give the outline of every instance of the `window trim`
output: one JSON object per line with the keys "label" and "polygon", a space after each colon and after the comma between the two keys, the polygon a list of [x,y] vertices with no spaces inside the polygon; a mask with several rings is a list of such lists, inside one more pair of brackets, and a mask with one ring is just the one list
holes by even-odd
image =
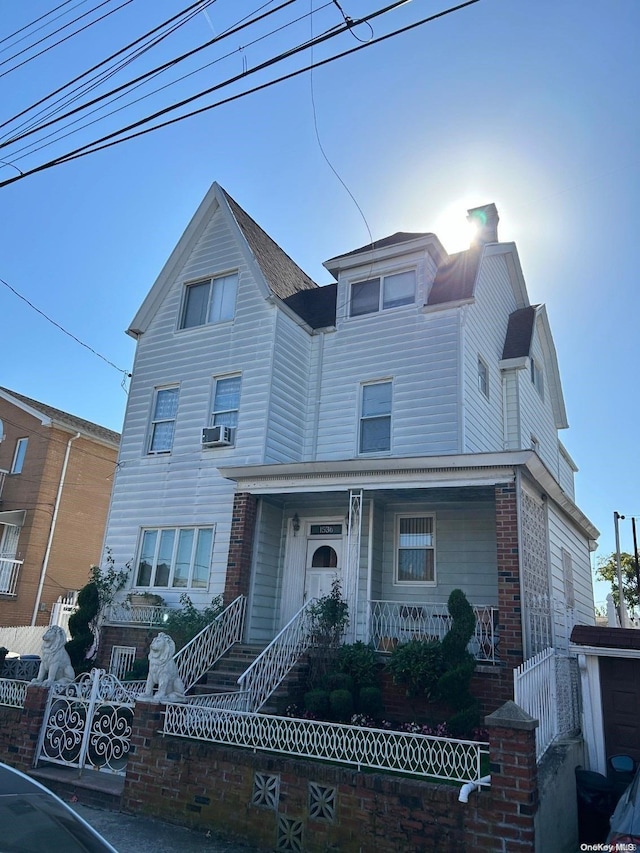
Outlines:
{"label": "window trim", "polygon": [[[146,445],[146,456],[159,456],[171,454],[173,450],[178,411],[180,387],[178,383],[168,385],[155,387],[154,391],[149,419],[148,433]],[[158,397],[161,391],[177,390],[177,395],[176,410],[175,415],[172,419],[166,418],[155,418],[155,414]],[[173,422],[173,431],[171,439],[171,444],[168,449],[156,450],[152,449],[153,442],[156,424]]]}
{"label": "window trim", "polygon": [[[418,275],[416,266],[412,266],[404,269],[394,269],[364,278],[358,278],[349,282],[348,315],[349,319],[355,319],[401,308],[416,304],[418,289]],[[398,305],[384,306],[385,296],[385,280],[406,273],[413,273],[414,277],[414,288],[413,299]],[[353,287],[375,281],[379,282],[378,299],[378,308],[374,310],[355,314],[352,312],[353,302]]]}
{"label": "window trim", "polygon": [[543,401],[544,399],[544,374],[539,362],[535,358],[531,357],[530,362],[530,376],[532,384],[540,396]]}
{"label": "window trim", "polygon": [[479,353],[477,358],[478,376],[478,387],[480,391],[485,397],[488,400],[490,396],[489,383],[489,370],[486,362]]}
{"label": "window trim", "polygon": [[565,603],[571,608],[575,608],[575,587],[572,553],[563,547],[561,553],[563,576],[563,583],[565,599]]}
{"label": "window trim", "polygon": [[28,437],[21,437],[17,439],[11,466],[9,474],[21,474],[23,470],[29,439]]}
{"label": "window trim", "polygon": [[[210,583],[213,553],[216,531],[216,523],[200,525],[175,525],[140,527],[138,545],[136,550],[135,569],[135,579],[132,587],[133,591],[148,590],[156,590],[177,591],[191,590],[197,592],[205,592],[209,590]],[[193,530],[194,534],[191,552],[187,582],[185,586],[177,586],[173,584],[175,573],[180,532],[186,530]],[[193,576],[198,538],[198,533],[204,530],[211,530],[211,546],[208,556],[208,574],[205,586],[193,586]],[[167,585],[157,585],[153,583],[158,566],[158,557],[161,539],[163,531],[174,531],[174,537]],[[148,532],[156,532],[156,538],[149,582],[145,584],[140,582],[140,565],[145,534]]]}
{"label": "window trim", "polygon": [[[219,324],[233,322],[235,318],[239,281],[239,269],[230,269],[230,270],[204,276],[191,280],[184,281],[182,288],[182,296],[177,326],[177,331],[182,332]],[[207,320],[203,323],[189,326],[184,325],[188,302],[188,294],[189,288],[207,283],[209,284],[209,290],[207,301],[206,315],[208,318],[210,309],[214,281],[235,275],[236,283],[233,310],[231,317],[227,317],[212,321]]]}
{"label": "window trim", "polygon": [[[394,385],[392,377],[384,379],[367,381],[360,384],[359,403],[359,412],[357,428],[357,455],[369,457],[373,456],[390,454],[392,452],[393,422],[393,407]],[[365,420],[373,420],[387,418],[389,423],[389,447],[384,450],[362,450],[362,425]],[[366,416],[363,414],[364,400],[364,389],[371,386],[387,384],[390,386],[391,396],[390,405],[388,414]]]}
{"label": "window trim", "polygon": [[[214,376],[212,386],[209,410],[209,427],[216,426],[215,417],[218,414],[223,414],[232,412],[236,412],[236,425],[231,428],[231,446],[236,445],[236,438],[238,427],[242,390],[242,372],[235,372],[233,373],[225,374]],[[233,409],[221,409],[217,410],[214,408],[217,388],[220,381],[239,378],[239,386],[238,393],[237,408]]]}
{"label": "window trim", "polygon": [[[437,557],[436,550],[437,546],[436,537],[436,516],[435,512],[400,512],[395,514],[394,523],[394,533],[393,544],[394,554],[393,558],[394,566],[394,571],[393,582],[394,586],[413,588],[417,586],[422,587],[437,587]],[[399,580],[399,556],[400,546],[399,542],[400,530],[400,520],[405,518],[414,519],[431,518],[432,522],[432,546],[425,546],[425,550],[431,550],[433,554],[433,580]]]}

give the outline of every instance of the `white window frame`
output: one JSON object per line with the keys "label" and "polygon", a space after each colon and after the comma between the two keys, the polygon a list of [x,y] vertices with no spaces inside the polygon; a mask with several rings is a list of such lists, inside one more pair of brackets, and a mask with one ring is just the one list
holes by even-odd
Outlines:
{"label": "white window frame", "polygon": [[543,401],[544,399],[544,374],[542,368],[539,363],[535,358],[531,358],[530,363],[530,375],[531,381]]}
{"label": "white window frame", "polygon": [[17,439],[12,463],[10,471],[10,474],[18,474],[22,473],[28,445],[28,437],[22,437]]}
{"label": "white window frame", "polygon": [[[183,289],[183,295],[178,324],[178,331],[184,331],[226,322],[230,322],[234,319],[236,306],[239,281],[239,274],[237,270],[230,270],[230,271],[185,282]],[[210,319],[211,303],[216,283],[232,277],[235,277],[235,291],[233,297],[233,309],[227,317],[227,315],[221,316],[216,319]],[[209,284],[204,322],[186,326],[185,323],[187,311],[190,288],[200,286]]]}
{"label": "white window frame", "polygon": [[[354,318],[366,316],[410,305],[415,305],[417,292],[417,270],[414,266],[407,269],[395,270],[365,279],[353,280],[349,285],[349,317]],[[385,284],[387,280],[408,273],[413,273],[414,279],[413,298],[396,305],[385,305]],[[353,288],[361,285],[369,283],[373,284],[378,281],[378,308],[369,311],[353,314]]]}
{"label": "white window frame", "polygon": [[562,562],[563,580],[565,599],[566,604],[571,608],[575,608],[575,595],[574,578],[572,554],[563,547],[561,550]]}
{"label": "white window frame", "polygon": [[[213,377],[213,381],[209,420],[209,426],[211,427],[219,425],[230,426],[231,432],[231,442],[235,445],[239,416],[242,387],[242,377],[241,373],[232,373]],[[238,379],[239,383],[237,407],[230,409],[215,409],[216,395],[219,383],[232,379]],[[224,424],[224,419],[219,421],[216,417],[235,414],[235,425]]]}
{"label": "white window frame", "polygon": [[478,354],[478,387],[481,393],[489,400],[489,373],[488,366],[484,359]]}
{"label": "white window frame", "polygon": [[[395,514],[393,546],[394,550],[394,585],[402,587],[437,587],[436,528],[436,515],[432,512],[404,512]],[[433,580],[399,580],[399,573],[400,529],[400,520],[407,519],[417,519],[430,518],[432,526],[431,536],[432,542],[431,546],[426,546],[425,550],[430,550],[433,554]]]}
{"label": "white window frame", "polygon": [[[188,589],[196,591],[207,591],[209,587],[213,549],[215,541],[216,524],[196,525],[145,527],[140,530],[139,541],[136,555],[134,589],[155,590],[178,590],[183,591]],[[198,540],[200,531],[211,531],[211,545],[208,555],[208,573],[204,585],[193,585],[193,577]],[[194,531],[193,542],[192,541],[188,575],[185,584],[174,585],[176,564],[180,537],[180,531]],[[167,585],[156,584],[155,582],[158,565],[158,559],[162,535],[166,531],[173,531],[174,535]],[[153,558],[151,564],[149,583],[140,583],[141,560],[145,538],[145,533],[156,533]]]}
{"label": "white window frame", "polygon": [[[379,380],[363,382],[360,387],[360,408],[358,421],[357,440],[357,449],[358,455],[365,456],[372,456],[390,454],[392,446],[393,408],[393,400],[394,388],[392,379],[388,378]],[[362,431],[364,421],[380,420],[384,418],[388,420],[389,424],[389,447],[384,450],[377,449],[369,450],[363,450]],[[369,415],[364,415],[364,402],[365,388],[377,385],[390,385],[391,399],[388,413]]]}
{"label": "white window frame", "polygon": [[[173,449],[173,444],[175,437],[175,429],[177,418],[177,413],[179,402],[179,385],[168,385],[155,388],[152,402],[147,441],[147,455],[153,456],[170,454]],[[173,418],[168,418],[156,417],[156,409],[160,393],[167,391],[176,391],[176,410]],[[152,449],[155,433],[157,425],[162,423],[173,423],[173,430],[171,436],[170,446],[162,449]]]}

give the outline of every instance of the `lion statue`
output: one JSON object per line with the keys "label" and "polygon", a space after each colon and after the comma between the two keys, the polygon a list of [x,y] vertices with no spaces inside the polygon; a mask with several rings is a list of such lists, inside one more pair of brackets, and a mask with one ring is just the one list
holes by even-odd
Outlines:
{"label": "lion statue", "polygon": [[[144,693],[139,697],[142,701],[173,702],[185,701],[185,689],[184,684],[178,673],[177,667],[174,660],[175,644],[173,640],[168,634],[161,632],[153,639],[148,656],[149,664],[149,672]],[[153,689],[157,684],[157,693],[153,696]]]}
{"label": "lion statue", "polygon": [[42,637],[41,656],[41,661],[37,677],[30,683],[48,686],[56,682],[65,684],[71,682],[75,677],[75,673],[71,664],[69,655],[64,647],[67,641],[64,629],[58,625],[49,627]]}

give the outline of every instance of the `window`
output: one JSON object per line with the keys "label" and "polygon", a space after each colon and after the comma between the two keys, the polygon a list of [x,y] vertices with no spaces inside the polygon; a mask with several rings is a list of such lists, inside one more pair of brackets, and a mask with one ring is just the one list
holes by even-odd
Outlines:
{"label": "window", "polygon": [[149,587],[207,589],[209,579],[214,527],[178,528],[148,529],[143,532],[137,571],[136,586],[141,587]]}
{"label": "window", "polygon": [[234,317],[238,277],[237,272],[230,274],[186,285],[184,302],[180,325],[180,329],[185,329],[230,320]]}
{"label": "window", "polygon": [[488,369],[487,365],[482,358],[478,355],[478,386],[480,391],[488,398],[489,394]]}
{"label": "window", "polygon": [[531,359],[531,380],[534,386],[542,398],[544,398],[544,378],[542,369],[538,363],[533,359]]}
{"label": "window", "polygon": [[540,448],[539,441],[536,436],[532,434],[531,437],[531,449],[537,453],[539,454],[540,452]]}
{"label": "window", "polygon": [[415,269],[403,272],[353,283],[351,289],[350,316],[358,316],[413,303],[415,299],[416,279]]}
{"label": "window", "polygon": [[435,519],[434,515],[421,515],[417,516],[398,516],[396,520],[396,583],[403,584],[435,584],[435,537],[434,533]]}
{"label": "window", "polygon": [[210,419],[210,426],[222,425],[230,427],[232,431],[232,441],[234,441],[238,422],[241,380],[240,375],[215,379],[215,383],[212,411]]}
{"label": "window", "polygon": [[19,438],[17,441],[10,473],[14,474],[18,474],[22,472],[28,442],[28,438]]}
{"label": "window", "polygon": [[569,607],[575,607],[574,579],[571,553],[564,549],[562,549],[562,561],[564,584],[565,599],[566,603]]}
{"label": "window", "polygon": [[151,426],[148,452],[152,454],[169,453],[172,448],[178,402],[178,387],[173,387],[156,390]]}
{"label": "window", "polygon": [[392,386],[392,382],[379,382],[362,386],[362,404],[360,424],[359,453],[372,453],[390,451]]}

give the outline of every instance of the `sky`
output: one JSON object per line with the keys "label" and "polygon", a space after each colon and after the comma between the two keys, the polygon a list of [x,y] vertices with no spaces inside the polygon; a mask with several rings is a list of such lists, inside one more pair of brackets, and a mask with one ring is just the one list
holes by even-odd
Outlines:
{"label": "sky", "polygon": [[[165,116],[165,120],[352,48],[363,48],[334,62],[122,144],[30,174],[30,170],[231,77],[240,76],[283,51],[381,8],[384,0],[297,0],[271,17],[228,37],[136,90],[145,99],[86,128],[76,122],[67,138],[47,137],[63,123],[10,143],[35,115],[14,116],[187,6],[187,0],[102,0],[72,0],[31,28],[21,29],[60,5],[61,0],[4,4],[0,30],[0,164],[0,278],[110,364],[64,334],[0,282],[1,338],[0,385],[119,431],[127,401],[123,375],[133,366],[134,342],[124,332],[213,180],[218,181],[318,284],[330,283],[324,260],[396,231],[435,231],[450,252],[467,247],[466,209],[494,201],[500,213],[499,239],[517,243],[531,303],[546,303],[556,347],[570,427],[560,437],[577,464],[576,502],[602,533],[596,558],[614,551],[613,510],[627,516],[620,529],[622,550],[632,550],[630,516],[640,516],[640,497],[636,496],[640,301],[637,268],[639,168],[640,3],[635,0],[483,0],[376,44],[372,40],[448,8],[445,0],[414,0],[298,54]],[[187,24],[90,93],[96,96],[219,35],[245,16],[261,14],[280,4],[261,0],[205,0]],[[36,57],[37,52],[106,12],[110,16]],[[209,67],[153,95],[149,92],[214,59]],[[53,29],[86,12],[82,21],[45,40]],[[596,584],[596,604],[603,604],[608,586]],[[89,120],[108,111],[101,101]]]}

